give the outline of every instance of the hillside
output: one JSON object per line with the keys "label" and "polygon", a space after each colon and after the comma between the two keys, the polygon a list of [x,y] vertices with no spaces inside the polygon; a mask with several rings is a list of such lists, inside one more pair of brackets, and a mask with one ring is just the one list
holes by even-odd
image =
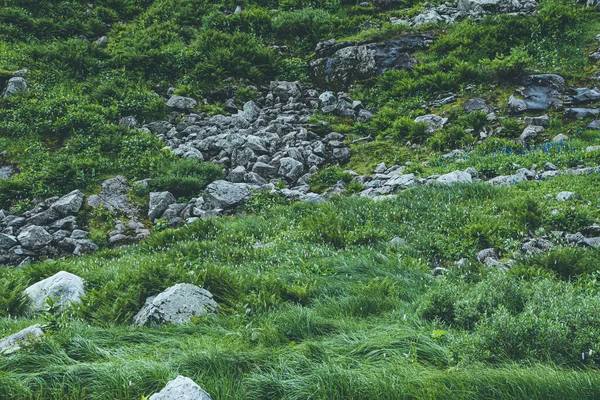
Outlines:
{"label": "hillside", "polygon": [[3,1],[0,9],[0,399],[565,399],[600,398],[600,89],[600,7],[592,1],[554,0],[472,0],[420,2],[409,0],[244,0],[215,3],[204,0]]}

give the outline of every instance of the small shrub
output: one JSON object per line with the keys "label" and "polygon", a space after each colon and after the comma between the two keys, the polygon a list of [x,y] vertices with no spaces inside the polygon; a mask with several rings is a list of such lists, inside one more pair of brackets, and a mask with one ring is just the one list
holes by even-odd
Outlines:
{"label": "small shrub", "polygon": [[223,172],[220,166],[210,163],[206,163],[191,159],[176,159],[170,161],[162,168],[163,174],[151,179],[149,186],[150,190],[155,191],[169,191],[177,198],[189,198],[199,195],[201,191],[210,183],[223,177]]}

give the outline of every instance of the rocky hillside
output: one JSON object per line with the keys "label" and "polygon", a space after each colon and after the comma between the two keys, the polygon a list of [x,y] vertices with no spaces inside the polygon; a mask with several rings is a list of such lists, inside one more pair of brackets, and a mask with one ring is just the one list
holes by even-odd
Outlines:
{"label": "rocky hillside", "polygon": [[4,1],[0,14],[0,399],[205,399],[599,398],[600,310],[600,191],[600,17],[597,3],[568,0],[461,0],[457,2],[254,0],[218,3],[203,0]]}

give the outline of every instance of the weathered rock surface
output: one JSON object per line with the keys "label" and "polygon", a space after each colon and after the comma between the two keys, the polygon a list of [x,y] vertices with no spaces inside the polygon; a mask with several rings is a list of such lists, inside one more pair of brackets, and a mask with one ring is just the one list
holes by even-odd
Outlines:
{"label": "weathered rock surface", "polygon": [[7,97],[12,96],[27,90],[27,85],[25,79],[22,77],[12,77],[8,82],[2,93],[2,97]]}
{"label": "weathered rock surface", "polygon": [[88,205],[94,208],[102,206],[111,213],[122,214],[129,216],[135,215],[138,210],[128,201],[128,194],[130,186],[126,178],[122,176],[117,176],[103,182],[101,185],[101,190],[99,194],[90,196],[87,201]]}
{"label": "weathered rock surface", "polygon": [[337,43],[333,40],[321,43],[317,46],[315,58],[310,63],[311,73],[319,84],[337,89],[346,89],[354,82],[367,79],[374,76],[382,74],[388,70],[413,68],[417,62],[411,55],[414,51],[425,49],[433,43],[435,37],[430,34],[413,34],[382,43],[345,42]]}
{"label": "weathered rock surface", "polygon": [[201,388],[192,380],[186,377],[178,376],[175,380],[169,381],[165,387],[159,392],[150,396],[149,400],[212,400],[211,396]]}
{"label": "weathered rock surface", "polygon": [[22,330],[14,334],[4,338],[0,339],[0,355],[8,355],[13,353],[21,349],[23,345],[29,345],[36,341],[38,341],[42,339],[44,335],[42,328],[38,325],[33,325]]}
{"label": "weathered rock surface", "polygon": [[180,283],[169,288],[156,296],[148,298],[144,306],[133,319],[134,324],[140,326],[155,323],[168,323],[181,324],[187,322],[193,317],[198,316],[207,312],[215,312],[217,308],[217,304],[213,299],[211,293],[204,289],[194,285],[185,283]]}
{"label": "weathered rock surface", "polygon": [[522,83],[526,86],[519,90],[509,98],[508,111],[514,114],[521,113],[527,111],[540,111],[552,109],[557,110],[561,109],[563,105],[561,98],[567,87],[564,78],[555,74],[542,74],[538,75],[531,75],[524,78]]}
{"label": "weathered rock surface", "polygon": [[75,302],[79,302],[81,297],[85,295],[84,284],[82,279],[76,275],[63,271],[61,271],[56,274],[37,283],[28,287],[25,292],[30,301],[29,306],[29,311],[34,313],[44,311],[46,300],[49,298],[53,299],[57,305],[64,305]]}

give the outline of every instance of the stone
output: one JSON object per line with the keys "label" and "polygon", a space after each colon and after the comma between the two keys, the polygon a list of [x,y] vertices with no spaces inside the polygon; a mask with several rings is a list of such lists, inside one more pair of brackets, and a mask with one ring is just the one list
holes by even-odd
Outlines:
{"label": "stone", "polygon": [[227,210],[232,209],[242,204],[251,198],[252,194],[251,190],[252,186],[245,183],[234,183],[222,180],[218,180],[208,185],[206,189],[203,197],[206,203],[213,209],[220,209]]}
{"label": "stone", "polygon": [[485,102],[483,99],[479,98],[473,98],[468,100],[463,103],[463,107],[466,113],[471,113],[475,111],[481,111],[490,112],[492,111],[490,107],[486,106]]}
{"label": "stone", "polygon": [[13,77],[8,80],[7,84],[2,93],[2,97],[6,98],[23,92],[27,90],[27,85],[25,79],[22,77]]}
{"label": "stone", "polygon": [[79,302],[81,297],[85,295],[84,284],[82,279],[78,276],[64,271],[60,271],[54,275],[28,287],[24,292],[30,300],[28,310],[34,313],[44,311],[47,298],[54,299],[56,305],[65,306],[70,303],[75,303]]}
{"label": "stone", "polygon": [[303,175],[304,171],[304,167],[302,162],[296,160],[290,157],[285,157],[279,160],[280,166],[278,171],[279,175],[283,177],[290,183],[294,183]]}
{"label": "stone", "polygon": [[250,100],[244,104],[242,113],[241,114],[247,121],[252,122],[256,120],[260,115],[261,111],[254,101]]}
{"label": "stone", "polygon": [[191,110],[197,106],[197,101],[192,98],[180,96],[171,96],[169,100],[167,101],[166,105],[169,107],[181,110]]}
{"label": "stone", "polygon": [[532,145],[537,139],[541,133],[543,133],[545,129],[543,127],[539,126],[530,125],[525,128],[517,140],[523,144],[523,145],[528,146]]}
{"label": "stone", "polygon": [[507,186],[516,184],[522,182],[527,181],[526,175],[522,174],[516,174],[514,175],[498,176],[487,181],[489,183],[493,185],[503,186]]}
{"label": "stone", "polygon": [[527,86],[520,94],[523,98],[519,98],[513,95],[509,98],[508,109],[509,113],[521,113],[525,111],[537,111],[553,109],[556,110],[562,108],[561,94],[566,90],[566,83],[563,77],[555,74],[527,75],[523,80],[523,84]]}
{"label": "stone", "polygon": [[427,114],[429,115],[420,116],[415,118],[414,122],[419,123],[426,123],[428,126],[428,134],[432,134],[442,128],[448,120],[448,118],[443,118],[434,114]]}
{"label": "stone", "polygon": [[525,122],[529,127],[529,125],[540,126],[545,128],[549,126],[549,121],[550,123],[549,117],[546,113],[545,115],[534,117],[525,117]]}
{"label": "stone", "polygon": [[8,355],[13,353],[22,349],[22,346],[26,346],[40,340],[44,337],[44,333],[40,325],[33,325],[5,338],[0,339],[0,355]]}
{"label": "stone", "polygon": [[168,191],[162,192],[151,192],[150,195],[148,218],[153,221],[156,219],[160,218],[170,205],[176,203],[175,197]]}
{"label": "stone", "polygon": [[436,181],[443,184],[467,183],[472,183],[472,177],[470,173],[462,171],[453,171],[453,172],[443,175],[437,178]]}
{"label": "stone", "polygon": [[186,377],[178,376],[175,380],[169,381],[165,387],[159,392],[150,396],[149,400],[212,400],[211,396],[201,388],[192,380]]}
{"label": "stone", "polygon": [[208,312],[215,312],[218,306],[210,292],[204,289],[194,285],[186,283],[179,283],[167,289],[156,296],[148,298],[142,309],[134,316],[133,321],[135,325],[140,326],[148,325],[154,323],[167,323],[182,324],[189,321],[193,317],[201,315]]}
{"label": "stone", "polygon": [[0,179],[7,179],[11,178],[14,174],[15,173],[15,169],[11,166],[10,165],[8,166],[0,166]]}
{"label": "stone", "polygon": [[590,117],[595,117],[599,115],[600,115],[600,109],[596,108],[569,108],[565,109],[565,115],[569,117],[578,119],[582,119]]}
{"label": "stone", "polygon": [[77,213],[81,208],[83,204],[84,200],[84,193],[79,190],[75,190],[62,197],[51,205],[50,208],[54,210],[59,216],[63,217]]}
{"label": "stone", "polygon": [[326,91],[319,96],[319,100],[321,107],[321,111],[324,113],[330,113],[336,110],[337,109],[338,101],[336,96],[330,91]]}
{"label": "stone", "polygon": [[0,249],[3,250],[8,250],[18,244],[17,239],[17,238],[11,235],[0,233]]}
{"label": "stone", "polygon": [[316,83],[322,86],[337,89],[347,89],[356,81],[364,80],[382,74],[388,70],[411,69],[418,63],[410,54],[418,50],[423,50],[433,43],[434,37],[431,33],[406,35],[396,39],[380,43],[348,42],[335,43],[336,40],[319,43],[315,51],[315,57],[310,63],[310,72]]}
{"label": "stone", "polygon": [[301,86],[299,82],[277,81],[272,81],[270,84],[270,90],[275,97],[279,97],[282,102],[287,102],[291,97],[297,100],[302,97],[302,90]]}
{"label": "stone", "polygon": [[487,249],[481,250],[477,255],[477,259],[480,263],[484,263],[488,258],[495,260],[499,259],[498,258],[497,254],[494,248],[489,248]]}
{"label": "stone", "polygon": [[225,111],[231,114],[237,114],[239,110],[235,104],[234,100],[230,98],[225,102],[224,107]]}
{"label": "stone", "polygon": [[101,206],[113,214],[123,214],[127,216],[133,216],[138,213],[136,207],[131,204],[128,199],[128,194],[130,185],[126,178],[122,176],[116,176],[101,183],[101,190],[99,194],[88,197],[87,204],[93,208],[97,208]]}
{"label": "stone", "polygon": [[138,122],[136,118],[133,116],[128,116],[121,118],[119,121],[119,125],[124,126],[130,128],[134,128],[138,126]]}
{"label": "stone", "polygon": [[416,27],[417,26],[431,24],[436,24],[440,22],[444,22],[444,18],[435,10],[429,10],[425,12],[416,16],[412,21],[412,25]]}
{"label": "stone", "polygon": [[92,241],[87,239],[80,239],[76,240],[76,245],[73,251],[73,254],[77,256],[96,253],[95,252],[98,250],[98,246]]}
{"label": "stone", "polygon": [[43,227],[32,225],[24,228],[18,236],[17,239],[21,245],[27,249],[32,250],[37,250],[51,243],[54,237],[46,231]]}
{"label": "stone", "polygon": [[569,140],[569,137],[563,134],[557,134],[552,140],[552,142],[557,143],[559,143],[564,142]]}
{"label": "stone", "polygon": [[561,201],[566,201],[575,200],[579,198],[578,194],[574,192],[564,191],[559,193],[558,193],[556,197],[556,200]]}
{"label": "stone", "polygon": [[546,239],[540,238],[534,238],[532,239],[527,239],[520,247],[520,251],[529,254],[539,254],[546,253],[554,247],[553,243]]}
{"label": "stone", "polygon": [[257,162],[253,165],[252,172],[256,173],[262,177],[267,179],[270,178],[275,177],[277,173],[277,168],[269,164],[268,164],[261,162]]}

